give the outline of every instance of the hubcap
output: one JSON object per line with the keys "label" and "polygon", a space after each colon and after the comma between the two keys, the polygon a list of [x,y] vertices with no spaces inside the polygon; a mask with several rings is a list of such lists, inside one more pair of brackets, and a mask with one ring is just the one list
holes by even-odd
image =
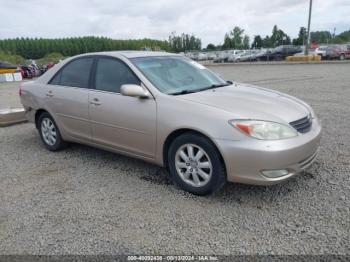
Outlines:
{"label": "hubcap", "polygon": [[44,118],[41,124],[41,131],[43,139],[47,145],[53,146],[56,143],[57,139],[57,135],[56,128],[53,122],[48,118]]}
{"label": "hubcap", "polygon": [[185,144],[177,150],[175,157],[175,165],[177,172],[183,181],[188,184],[195,187],[200,187],[205,186],[209,182],[212,175],[212,164],[210,159],[207,153],[200,147],[196,145],[192,144]]}

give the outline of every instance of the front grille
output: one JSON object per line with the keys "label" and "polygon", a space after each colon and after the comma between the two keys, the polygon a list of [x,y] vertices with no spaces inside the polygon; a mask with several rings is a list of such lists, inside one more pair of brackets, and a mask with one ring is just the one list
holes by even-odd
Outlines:
{"label": "front grille", "polygon": [[303,133],[308,133],[306,132],[310,131],[312,124],[312,118],[309,116],[308,116],[301,119],[294,121],[290,123],[288,123],[298,131],[298,132]]}

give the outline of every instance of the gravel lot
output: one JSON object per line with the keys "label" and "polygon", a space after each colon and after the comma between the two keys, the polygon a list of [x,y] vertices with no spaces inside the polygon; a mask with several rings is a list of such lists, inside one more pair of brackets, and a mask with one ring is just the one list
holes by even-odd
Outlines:
{"label": "gravel lot", "polygon": [[174,187],[163,169],[138,160],[79,145],[72,145],[65,151],[52,153],[45,150],[33,125],[25,124],[0,129],[0,254],[185,254],[349,254],[350,232],[350,135],[350,64],[310,65],[247,65],[215,66],[211,68],[226,78],[268,87],[294,95],[310,103],[321,118],[324,129],[322,144],[318,160],[309,171],[284,184],[270,187],[259,187],[230,184],[213,196],[198,197],[185,193]]}

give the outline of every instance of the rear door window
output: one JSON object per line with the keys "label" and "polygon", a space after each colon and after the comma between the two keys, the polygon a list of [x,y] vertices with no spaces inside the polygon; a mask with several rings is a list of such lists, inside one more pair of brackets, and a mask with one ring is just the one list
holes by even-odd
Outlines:
{"label": "rear door window", "polygon": [[66,86],[85,88],[89,88],[89,83],[91,71],[94,59],[93,57],[88,57],[84,58],[80,58],[68,63],[50,82],[50,84]]}
{"label": "rear door window", "polygon": [[50,82],[49,84],[54,85],[60,85],[61,73],[60,71],[59,74],[58,72]]}

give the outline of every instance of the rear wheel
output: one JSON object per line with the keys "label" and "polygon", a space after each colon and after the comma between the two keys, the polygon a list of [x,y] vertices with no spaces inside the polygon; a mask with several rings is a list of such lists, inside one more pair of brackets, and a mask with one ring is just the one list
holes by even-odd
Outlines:
{"label": "rear wheel", "polygon": [[205,137],[192,133],[187,133],[176,138],[171,145],[168,154],[168,166],[173,179],[180,188],[191,193],[198,195],[208,195],[221,188],[226,182],[224,169],[224,165],[221,161],[219,153],[215,146]]}
{"label": "rear wheel", "polygon": [[38,127],[41,139],[48,150],[53,151],[57,151],[64,148],[67,144],[62,138],[59,130],[55,122],[52,117],[48,113],[44,112],[39,116],[38,123]]}

